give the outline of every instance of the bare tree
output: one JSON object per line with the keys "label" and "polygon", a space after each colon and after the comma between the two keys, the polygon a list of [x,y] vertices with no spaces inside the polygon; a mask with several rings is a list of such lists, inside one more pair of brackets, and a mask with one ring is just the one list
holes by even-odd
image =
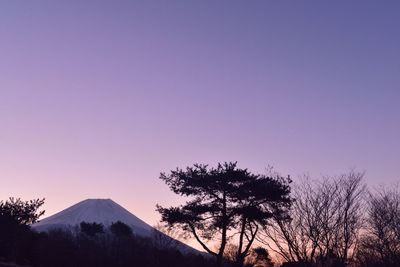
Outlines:
{"label": "bare tree", "polygon": [[356,249],[358,245],[360,234],[364,224],[364,208],[363,201],[366,190],[366,186],[362,182],[364,173],[349,172],[351,173],[341,176],[339,181],[340,183],[340,194],[339,198],[340,200],[339,204],[340,204],[338,212],[338,231],[336,242],[337,255],[341,261],[346,265],[353,260]]}
{"label": "bare tree", "polygon": [[361,265],[366,266],[399,266],[400,258],[400,193],[398,187],[390,188],[382,188],[373,193],[369,193],[368,202],[368,223],[365,236],[363,237],[357,257],[357,258]]}
{"label": "bare tree", "polygon": [[362,206],[362,198],[366,188],[362,182],[364,174],[351,171],[344,175],[337,177],[325,177],[319,181],[313,181],[306,177],[292,187],[295,200],[290,210],[290,220],[275,216],[273,223],[264,227],[260,241],[267,245],[269,249],[275,252],[287,261],[298,262],[320,263],[326,266],[333,264],[346,266],[352,258],[357,245],[358,238],[363,221]]}

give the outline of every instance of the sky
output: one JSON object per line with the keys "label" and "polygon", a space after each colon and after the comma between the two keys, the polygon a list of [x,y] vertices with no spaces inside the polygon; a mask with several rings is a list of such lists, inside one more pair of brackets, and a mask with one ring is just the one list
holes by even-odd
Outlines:
{"label": "sky", "polygon": [[400,1],[98,1],[39,1],[0,1],[0,200],[12,196],[27,199],[46,197],[46,214],[50,215],[86,198],[111,198],[151,225],[160,220],[154,205],[175,205],[182,202],[159,178],[159,173],[204,162],[214,167],[218,162],[238,161],[239,166],[261,174],[270,164],[284,176],[290,175],[294,178],[307,173],[315,179],[324,175],[337,175],[353,169],[366,172],[365,180],[370,186],[389,185],[400,181],[400,104]]}

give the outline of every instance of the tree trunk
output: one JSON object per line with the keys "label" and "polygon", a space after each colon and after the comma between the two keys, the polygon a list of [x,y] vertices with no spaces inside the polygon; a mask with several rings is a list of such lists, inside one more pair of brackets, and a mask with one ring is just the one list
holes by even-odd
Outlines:
{"label": "tree trunk", "polygon": [[238,255],[238,258],[237,256],[235,266],[238,267],[243,267],[244,263],[244,259],[245,259],[242,255]]}
{"label": "tree trunk", "polygon": [[221,267],[222,265],[223,258],[227,241],[227,217],[226,194],[224,191],[223,198],[223,211],[222,209],[223,223],[221,237],[221,245],[219,251],[217,255],[217,267]]}

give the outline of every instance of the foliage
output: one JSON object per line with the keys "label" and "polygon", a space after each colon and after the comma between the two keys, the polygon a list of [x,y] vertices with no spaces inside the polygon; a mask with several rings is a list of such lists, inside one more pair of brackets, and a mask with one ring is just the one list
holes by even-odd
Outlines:
{"label": "foliage", "polygon": [[118,221],[116,222],[111,224],[110,229],[111,232],[116,236],[121,238],[122,237],[127,237],[132,236],[133,233],[131,228],[126,224],[120,221]]}
{"label": "foliage", "polygon": [[16,261],[24,263],[32,251],[31,246],[34,241],[34,237],[29,228],[29,225],[37,221],[40,216],[44,214],[44,211],[38,211],[44,202],[44,199],[39,199],[27,201],[23,201],[19,198],[10,198],[5,201],[0,201],[0,259],[2,258],[8,261]]}
{"label": "foliage", "polygon": [[10,197],[7,201],[0,201],[0,216],[4,221],[7,217],[19,224],[24,225],[30,225],[34,223],[43,215],[45,211],[38,211],[40,207],[44,204],[44,199],[36,199],[27,201],[23,201],[19,198]]}
{"label": "foliage", "polygon": [[104,233],[93,238],[84,238],[69,231],[57,230],[44,233],[38,234],[38,241],[35,248],[36,250],[32,262],[32,266],[49,267],[111,267],[128,267],[132,266],[155,267],[185,267],[189,266],[198,267],[213,267],[213,264],[207,259],[199,255],[185,255],[176,250],[164,250],[154,247],[150,239],[133,235],[116,238],[109,227]]}
{"label": "foliage", "polygon": [[104,228],[103,224],[94,222],[92,223],[85,222],[81,222],[80,225],[80,231],[84,234],[90,237],[93,237],[97,235],[98,234],[104,233]]}
{"label": "foliage", "polygon": [[265,248],[261,247],[257,247],[253,249],[250,255],[246,261],[246,266],[263,267],[273,267],[274,265],[267,250]]}

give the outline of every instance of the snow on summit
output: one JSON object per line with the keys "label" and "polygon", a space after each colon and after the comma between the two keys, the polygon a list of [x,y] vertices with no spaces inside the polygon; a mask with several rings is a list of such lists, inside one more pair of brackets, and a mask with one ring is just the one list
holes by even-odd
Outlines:
{"label": "snow on summit", "polygon": [[76,204],[40,221],[32,226],[35,229],[39,231],[45,231],[51,229],[62,227],[67,227],[79,225],[83,221],[101,223],[106,226],[110,226],[113,222],[120,221],[130,226],[135,233],[144,236],[149,236],[151,233],[152,227],[144,222],[115,202],[110,199],[87,199]]}

